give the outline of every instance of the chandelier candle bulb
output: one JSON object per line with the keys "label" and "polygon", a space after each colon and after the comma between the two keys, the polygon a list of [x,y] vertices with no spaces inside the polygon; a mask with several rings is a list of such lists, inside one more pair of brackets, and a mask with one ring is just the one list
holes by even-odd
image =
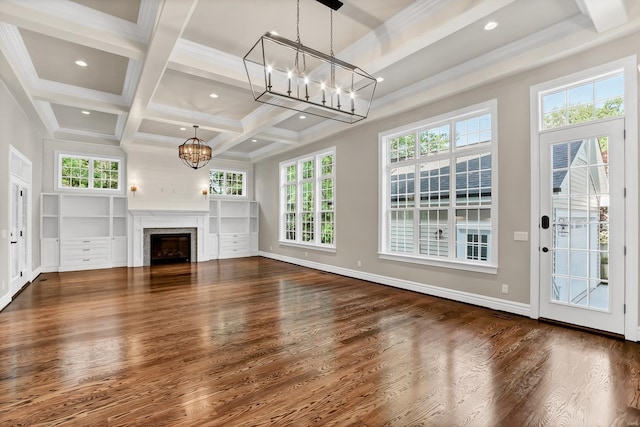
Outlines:
{"label": "chandelier candle bulb", "polygon": [[308,88],[309,78],[307,77],[306,76],[304,80],[305,84],[305,97],[308,102],[309,99]]}
{"label": "chandelier candle bulb", "polygon": [[338,88],[336,88],[337,107],[339,109],[341,108],[340,99],[340,89]]}
{"label": "chandelier candle bulb", "polygon": [[291,95],[291,86],[292,72],[290,71],[289,70],[287,74],[288,78],[288,89],[287,93],[290,97]]}
{"label": "chandelier candle bulb", "polygon": [[322,104],[324,105],[326,104],[325,89],[325,84],[323,83],[321,84],[322,98]]}
{"label": "chandelier candle bulb", "polygon": [[267,67],[268,75],[268,82],[267,86],[268,90],[271,90],[272,88],[271,77],[272,71],[272,67],[270,66]]}
{"label": "chandelier candle bulb", "polygon": [[355,111],[355,105],[354,107],[355,99],[355,95],[352,91],[350,95],[351,101],[351,109],[352,115]]}

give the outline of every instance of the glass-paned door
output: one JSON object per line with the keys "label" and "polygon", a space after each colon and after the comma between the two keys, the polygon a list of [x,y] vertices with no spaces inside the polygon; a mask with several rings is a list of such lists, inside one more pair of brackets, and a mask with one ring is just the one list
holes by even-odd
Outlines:
{"label": "glass-paned door", "polygon": [[617,333],[624,333],[624,131],[624,119],[620,119],[541,134],[540,157],[540,243],[540,317]]}

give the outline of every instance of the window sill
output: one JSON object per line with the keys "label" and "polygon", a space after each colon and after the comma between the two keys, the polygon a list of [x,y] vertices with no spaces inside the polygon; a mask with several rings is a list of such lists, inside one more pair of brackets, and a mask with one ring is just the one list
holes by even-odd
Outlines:
{"label": "window sill", "polygon": [[410,255],[405,255],[386,253],[379,253],[378,255],[379,259],[383,259],[393,261],[406,262],[424,265],[468,271],[489,274],[497,274],[498,265],[478,264],[453,260],[445,260],[427,259]]}
{"label": "window sill", "polygon": [[320,251],[325,252],[336,253],[336,247],[323,246],[319,246],[314,244],[307,244],[294,242],[286,241],[279,240],[279,244],[283,246],[288,246],[308,249]]}

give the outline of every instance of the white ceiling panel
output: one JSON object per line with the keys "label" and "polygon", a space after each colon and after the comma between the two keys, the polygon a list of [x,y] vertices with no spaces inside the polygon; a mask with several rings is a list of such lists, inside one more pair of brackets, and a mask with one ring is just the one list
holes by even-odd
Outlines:
{"label": "white ceiling panel", "polygon": [[122,19],[135,23],[137,22],[138,15],[140,7],[140,0],[107,0],[109,1],[101,0],[70,0],[82,5]]}
{"label": "white ceiling panel", "polygon": [[[40,34],[29,30],[21,29],[20,33],[39,78],[79,87],[118,95],[122,94],[128,63],[128,58],[62,40]],[[82,60],[89,64],[85,67],[81,67],[75,64],[75,60]]]}
{"label": "white ceiling panel", "polygon": [[[180,72],[167,69],[153,98],[153,103],[167,105],[182,109],[193,110],[212,115],[235,120],[240,120],[256,108],[251,92],[237,87]],[[210,94],[216,94],[218,98],[212,98]]]}
{"label": "white ceiling panel", "polygon": [[[73,129],[88,132],[93,132],[98,134],[115,135],[118,116],[113,114],[55,104],[50,104],[59,126],[66,129]],[[91,114],[84,114],[83,111],[90,113]]]}

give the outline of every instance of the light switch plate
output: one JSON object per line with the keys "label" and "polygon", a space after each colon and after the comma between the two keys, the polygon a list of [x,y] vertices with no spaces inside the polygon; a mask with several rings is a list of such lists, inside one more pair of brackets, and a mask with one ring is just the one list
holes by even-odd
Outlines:
{"label": "light switch plate", "polygon": [[514,240],[517,241],[528,241],[528,232],[527,232],[518,231],[514,232]]}

